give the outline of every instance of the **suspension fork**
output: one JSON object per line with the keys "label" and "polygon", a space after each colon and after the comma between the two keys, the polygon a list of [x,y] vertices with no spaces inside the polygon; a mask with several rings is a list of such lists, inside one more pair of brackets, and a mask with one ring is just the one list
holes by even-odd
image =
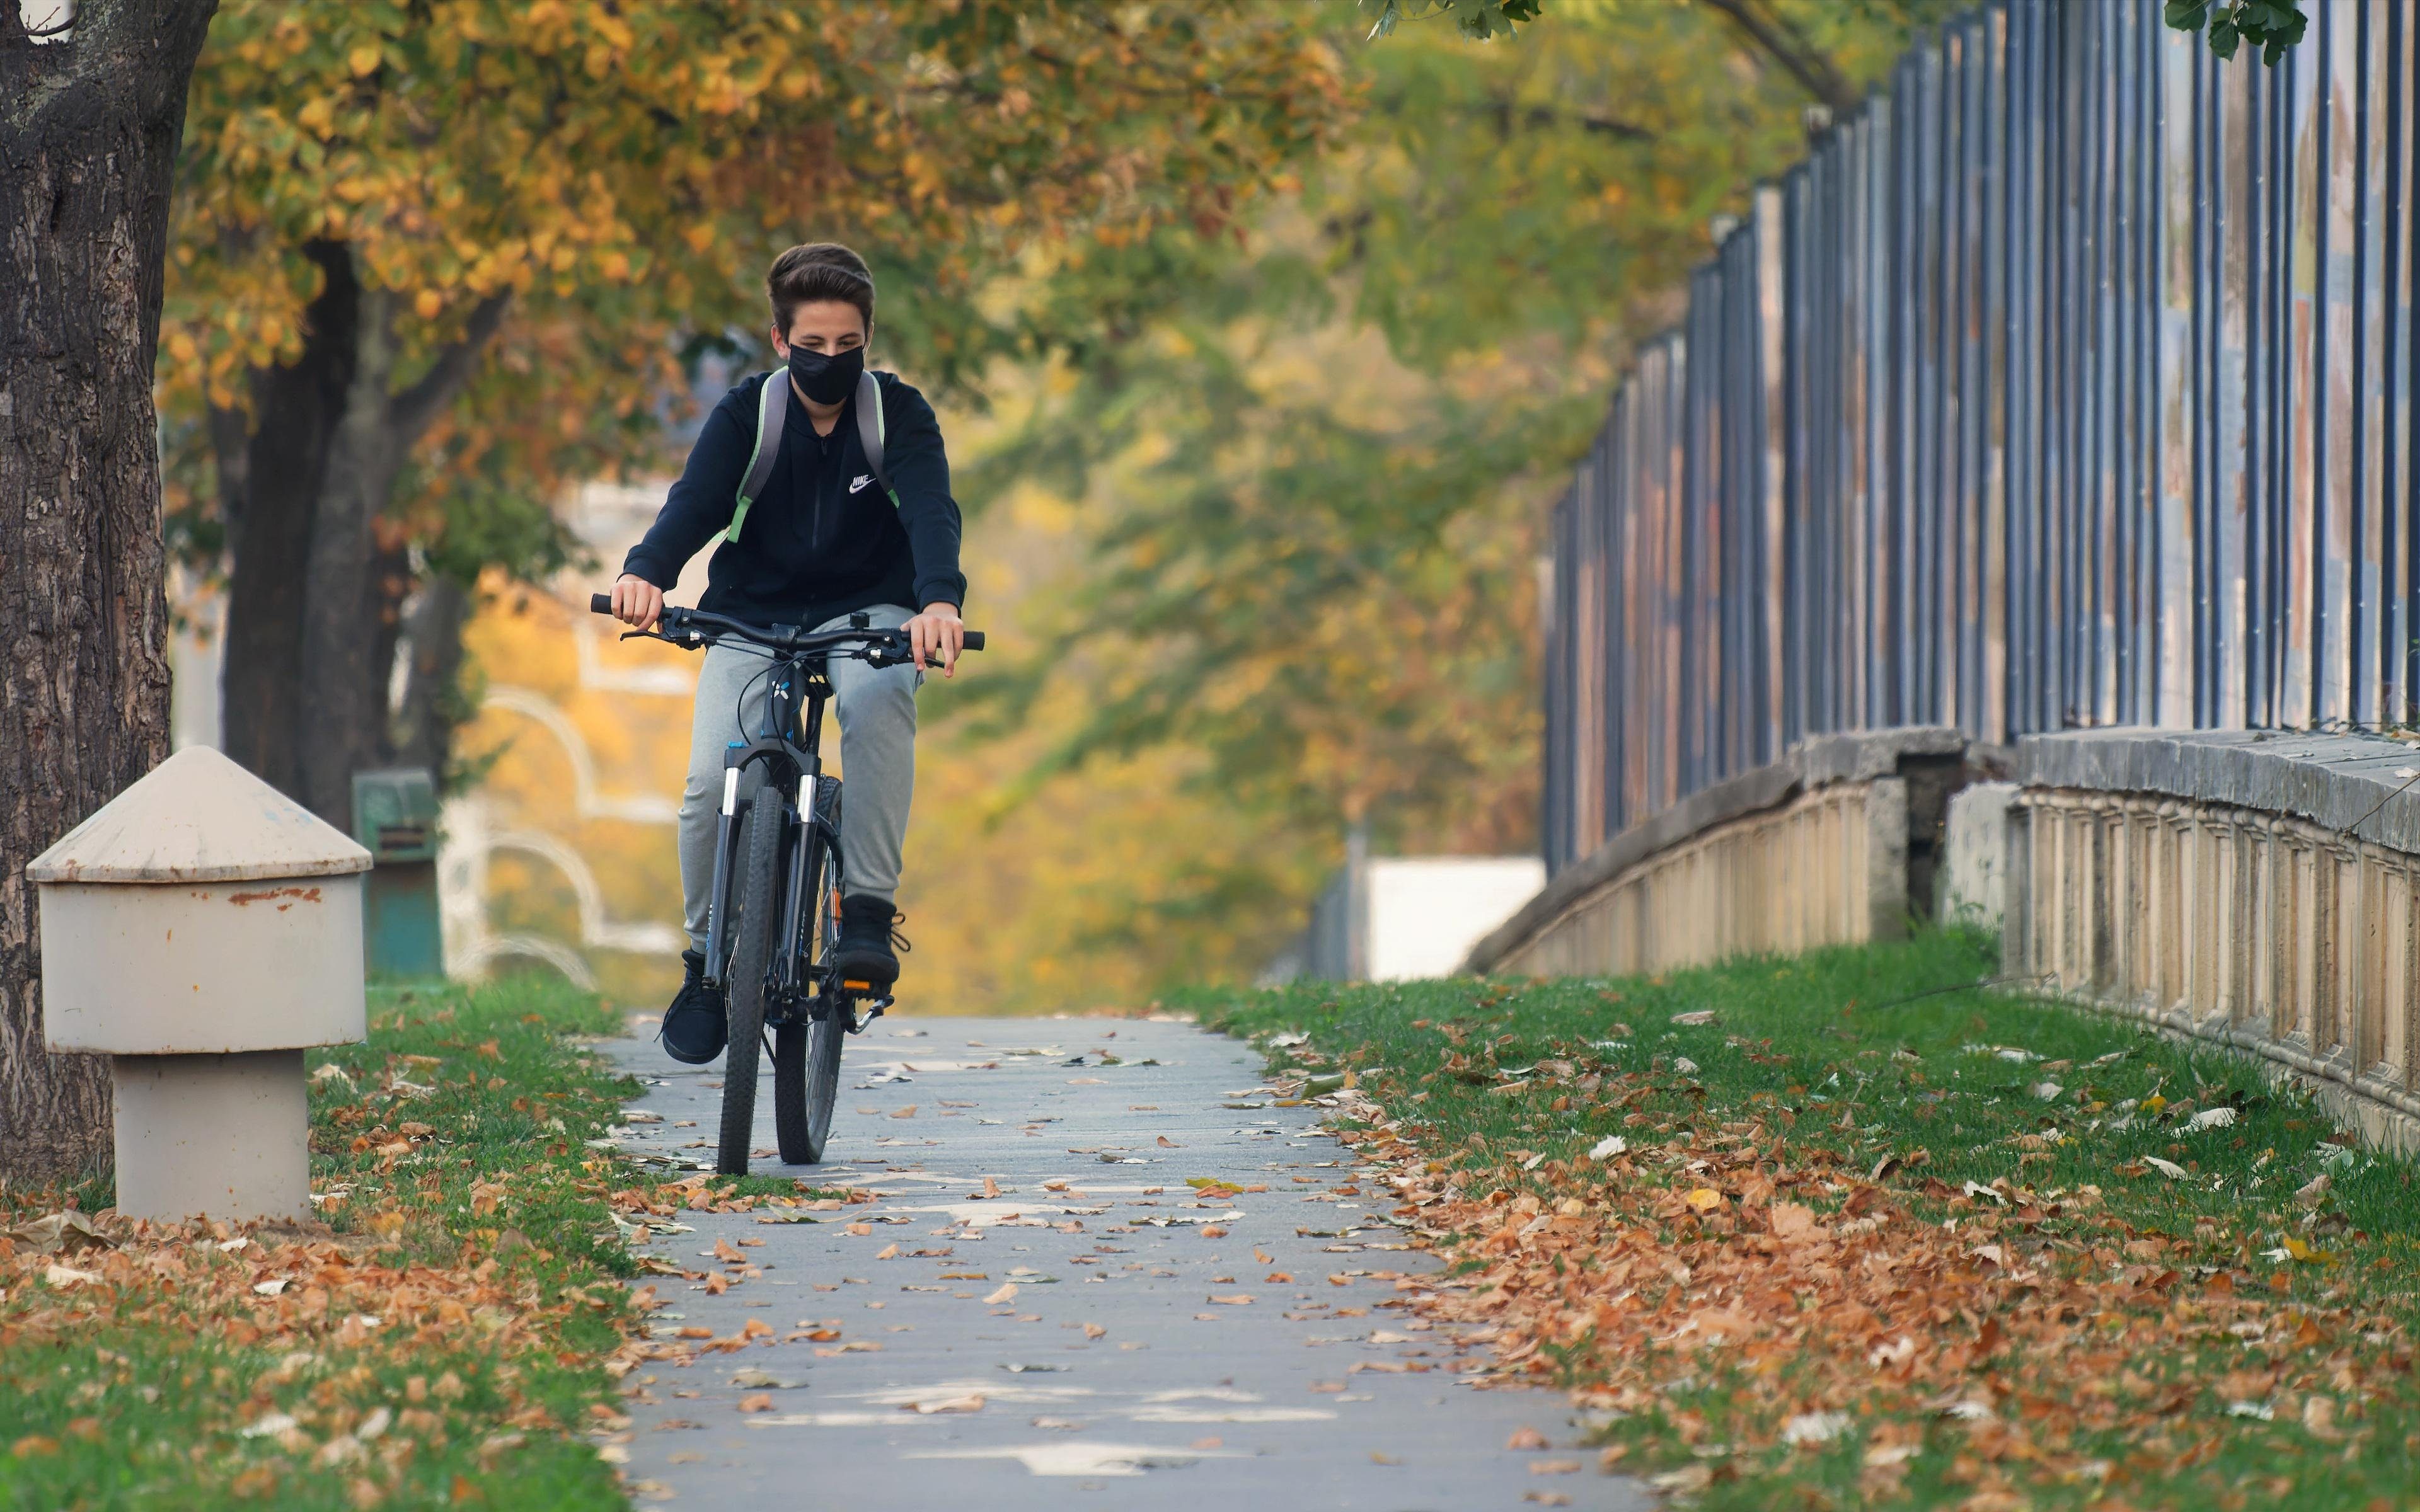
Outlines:
{"label": "suspension fork", "polygon": [[[797,681],[802,670],[796,661],[777,664],[768,692],[766,722],[758,743],[734,742],[727,744],[709,895],[705,972],[707,980],[721,980],[729,945],[729,895],[738,840],[738,789],[746,768],[758,753],[764,741],[787,745],[786,735],[796,718]],[[806,792],[813,793],[813,777],[821,767],[813,738],[820,726],[822,697],[810,691],[810,737],[803,752],[793,752],[804,757]],[[783,801],[780,783],[769,773],[754,796],[773,795],[776,801]],[[785,909],[783,940],[796,939],[786,931],[795,921],[795,908]],[[794,974],[785,961],[780,970],[784,981]],[[794,900],[799,887],[794,874],[789,890]]]}
{"label": "suspension fork", "polygon": [[727,906],[735,848],[737,841],[737,790],[747,761],[747,746],[735,742],[726,746],[721,799],[718,815],[713,868],[708,898],[708,926],[705,952],[705,975],[708,980],[721,981],[728,949]]}
{"label": "suspension fork", "polygon": [[806,985],[800,967],[811,946],[809,933],[820,918],[820,899],[809,896],[808,873],[818,820],[817,807],[821,775],[819,745],[826,696],[821,683],[810,679],[799,725],[799,805],[796,817],[783,922],[783,973],[785,985],[797,988]]}

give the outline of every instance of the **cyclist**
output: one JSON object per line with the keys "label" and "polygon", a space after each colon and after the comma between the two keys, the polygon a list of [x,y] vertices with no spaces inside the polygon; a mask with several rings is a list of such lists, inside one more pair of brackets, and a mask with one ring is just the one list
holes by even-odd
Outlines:
{"label": "cyclist", "polygon": [[[610,596],[614,616],[640,629],[653,628],[684,564],[710,539],[720,535],[700,608],[748,622],[838,629],[861,611],[875,627],[906,629],[915,665],[880,668],[836,656],[829,668],[847,795],[843,810],[842,930],[834,962],[847,977],[887,986],[898,978],[895,897],[912,791],[916,691],[928,665],[952,677],[963,647],[964,579],[958,565],[961,522],[936,414],[919,392],[891,372],[873,372],[879,416],[858,414],[875,308],[875,283],[864,260],[847,247],[825,243],[794,246],[775,259],[767,277],[773,350],[784,366],[744,380],[716,404],[653,526],[628,554]],[[701,664],[677,841],[690,948],[682,953],[686,980],[665,1013],[662,1037],[669,1053],[690,1064],[721,1053],[727,1029],[721,991],[706,983],[704,953],[726,746],[754,733],[765,717],[767,660],[737,646],[714,646]],[[749,503],[738,501],[765,426],[760,403],[767,381],[788,386],[776,458]],[[873,462],[860,435],[868,427],[879,438]]]}

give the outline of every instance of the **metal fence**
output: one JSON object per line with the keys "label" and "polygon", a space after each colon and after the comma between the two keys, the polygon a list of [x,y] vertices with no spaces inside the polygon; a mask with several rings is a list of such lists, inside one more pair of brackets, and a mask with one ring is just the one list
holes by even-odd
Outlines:
{"label": "metal fence", "polygon": [[1907,724],[1955,724],[1984,739],[2094,724],[2335,728],[2409,721],[2420,686],[2412,428],[2414,85],[2412,0],[2320,0],[2306,40],[2275,68],[2213,59],[2198,39],[2164,29],[2154,0],[2009,0],[1966,17],[1900,59],[1885,93],[1819,137],[1807,162],[1767,189],[1695,278],[1685,324],[1645,349],[1556,516],[1547,648],[1544,848],[1557,870],[1643,816],[1817,732]]}

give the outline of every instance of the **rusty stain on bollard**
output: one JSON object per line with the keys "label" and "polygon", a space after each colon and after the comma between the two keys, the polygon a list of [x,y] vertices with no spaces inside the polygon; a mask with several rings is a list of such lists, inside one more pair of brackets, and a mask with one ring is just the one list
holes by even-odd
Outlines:
{"label": "rusty stain on bollard", "polygon": [[112,1057],[118,1210],[132,1217],[302,1217],[309,1211],[305,1048],[365,1037],[360,875],[372,862],[365,849],[217,751],[197,747],[179,751],[83,822],[26,868],[39,890],[45,1039],[51,1049]]}

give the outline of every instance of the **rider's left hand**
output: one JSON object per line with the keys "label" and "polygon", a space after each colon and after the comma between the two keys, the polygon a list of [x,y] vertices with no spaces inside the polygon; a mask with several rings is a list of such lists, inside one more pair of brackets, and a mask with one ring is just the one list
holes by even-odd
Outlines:
{"label": "rider's left hand", "polygon": [[963,650],[965,627],[956,606],[944,602],[935,602],[902,625],[909,639],[915,663],[920,671],[927,669],[929,656],[932,663],[939,667],[945,678],[954,677],[954,667]]}

